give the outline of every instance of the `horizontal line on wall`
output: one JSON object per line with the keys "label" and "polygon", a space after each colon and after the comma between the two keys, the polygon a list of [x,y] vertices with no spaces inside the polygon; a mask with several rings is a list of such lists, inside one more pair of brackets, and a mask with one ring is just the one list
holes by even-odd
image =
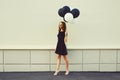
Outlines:
{"label": "horizontal line on wall", "polygon": [[82,63],[85,64],[101,64],[99,63]]}
{"label": "horizontal line on wall", "polygon": [[120,63],[116,63],[119,64],[120,64]]}
{"label": "horizontal line on wall", "polygon": [[28,63],[4,63],[4,65],[31,65]]}
{"label": "horizontal line on wall", "polygon": [[25,63],[6,63],[3,65],[51,65],[48,63],[31,63],[33,64]]}
{"label": "horizontal line on wall", "polygon": [[[33,64],[25,63],[5,63],[4,65],[56,65],[56,63],[51,63],[53,64],[47,63],[31,63]],[[120,64],[120,63],[83,63],[84,64]],[[76,65],[80,64],[81,66],[82,63],[68,63],[71,65]],[[61,63],[62,65],[66,63]],[[1,65],[2,65],[4,64],[0,64]]]}
{"label": "horizontal line on wall", "polygon": [[32,63],[29,65],[50,65],[50,63]]}
{"label": "horizontal line on wall", "polygon": [[[0,63],[0,65],[56,65],[56,63],[31,63],[33,64],[25,63],[6,63],[4,64]],[[89,64],[120,64],[120,63],[68,63],[71,65],[76,65]],[[65,63],[61,63],[61,65],[65,65]]]}
{"label": "horizontal line on wall", "polygon": [[[7,48],[0,48],[0,50],[54,50],[56,48],[27,48],[29,47],[23,48],[9,48],[5,47]],[[69,50],[120,50],[120,48],[66,48]]]}
{"label": "horizontal line on wall", "polygon": [[[82,65],[82,63],[69,63],[69,65]],[[51,65],[56,65],[56,63],[51,63]],[[65,63],[61,63],[61,65],[65,65]]]}
{"label": "horizontal line on wall", "polygon": [[101,64],[118,64],[116,63],[98,63]]}
{"label": "horizontal line on wall", "polygon": [[118,64],[116,63],[82,63],[85,64]]}

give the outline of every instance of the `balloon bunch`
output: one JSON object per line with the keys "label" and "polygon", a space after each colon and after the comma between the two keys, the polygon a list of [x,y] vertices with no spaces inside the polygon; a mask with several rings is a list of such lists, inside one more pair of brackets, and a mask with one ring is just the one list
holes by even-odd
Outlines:
{"label": "balloon bunch", "polygon": [[62,19],[66,22],[72,22],[74,18],[76,18],[80,15],[80,11],[76,8],[75,8],[71,10],[70,9],[68,6],[64,6],[64,7],[59,9],[58,12],[59,16],[64,18]]}

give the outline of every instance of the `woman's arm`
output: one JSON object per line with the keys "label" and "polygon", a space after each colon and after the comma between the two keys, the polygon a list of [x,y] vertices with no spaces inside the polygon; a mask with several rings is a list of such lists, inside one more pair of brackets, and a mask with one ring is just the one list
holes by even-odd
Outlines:
{"label": "woman's arm", "polygon": [[67,40],[68,34],[69,33],[65,32],[65,36],[64,41],[66,44]]}

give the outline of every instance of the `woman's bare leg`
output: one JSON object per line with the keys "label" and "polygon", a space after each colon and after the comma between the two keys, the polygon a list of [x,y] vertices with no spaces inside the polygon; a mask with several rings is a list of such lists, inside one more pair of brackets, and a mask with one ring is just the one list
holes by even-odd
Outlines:
{"label": "woman's bare leg", "polygon": [[56,70],[59,70],[60,69],[61,59],[61,55],[58,55],[57,58],[57,65]]}
{"label": "woman's bare leg", "polygon": [[68,59],[66,55],[63,56],[63,57],[66,64],[66,71],[65,75],[68,75],[69,73],[69,63]]}
{"label": "woman's bare leg", "polygon": [[57,59],[56,71],[55,71],[54,75],[57,75],[59,71],[61,62],[61,55],[58,54]]}

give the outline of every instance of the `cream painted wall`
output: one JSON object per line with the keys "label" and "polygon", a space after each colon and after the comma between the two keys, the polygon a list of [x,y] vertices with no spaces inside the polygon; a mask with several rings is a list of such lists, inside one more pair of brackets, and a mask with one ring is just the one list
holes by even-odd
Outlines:
{"label": "cream painted wall", "polygon": [[58,9],[66,5],[70,6],[72,8],[78,8],[81,12],[80,16],[75,20],[74,24],[70,24],[70,23],[67,24],[69,35],[68,40],[68,44],[67,44],[69,48],[119,48],[120,46],[120,36],[119,38],[120,30],[120,22],[119,24],[120,18],[120,8],[119,10],[120,4],[120,0],[0,0],[0,48],[7,46],[18,46],[38,46],[50,48],[55,48],[57,40],[57,34],[58,24],[61,19],[62,21],[62,19],[58,14]]}
{"label": "cream painted wall", "polygon": [[[56,65],[56,57],[57,55],[55,54],[53,49],[3,49],[1,50],[0,48],[0,72],[23,72],[40,71],[55,71]],[[77,71],[82,72],[89,71],[106,72],[120,72],[120,49],[86,49],[69,49],[68,52],[69,66],[69,70],[72,71]],[[65,71],[65,64],[63,59],[61,59],[61,65],[60,69],[61,71]]]}

